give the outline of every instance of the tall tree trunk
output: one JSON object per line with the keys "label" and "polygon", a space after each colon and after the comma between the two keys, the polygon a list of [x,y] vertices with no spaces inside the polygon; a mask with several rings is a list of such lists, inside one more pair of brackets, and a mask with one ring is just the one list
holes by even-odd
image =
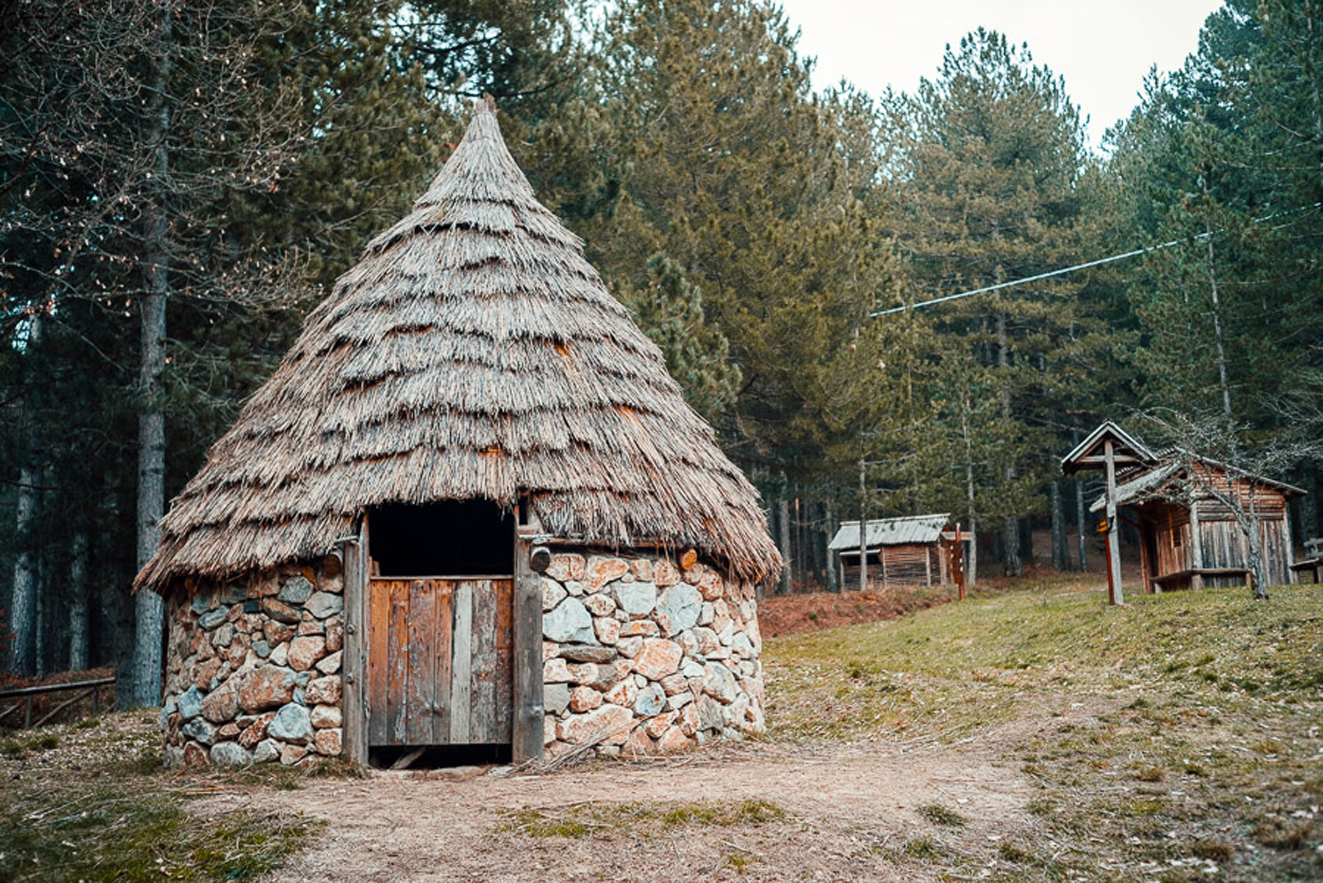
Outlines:
{"label": "tall tree trunk", "polygon": [[[32,402],[25,398],[19,407],[19,423],[21,428],[24,460],[19,470],[15,517],[15,534],[17,553],[14,558],[10,608],[8,612],[9,627],[13,634],[8,653],[7,668],[14,675],[27,675],[32,671],[38,585],[37,560],[31,540],[40,501],[41,471],[37,460],[39,445],[32,432]],[[40,343],[44,321],[44,315],[39,311],[31,316],[26,343],[27,350],[30,354]]]}
{"label": "tall tree trunk", "polygon": [[[1219,293],[1215,265],[1215,257],[1211,224],[1206,218],[1205,231],[1207,254],[1207,268],[1210,284],[1211,314],[1214,330],[1214,346],[1217,362],[1220,389],[1224,414],[1230,420],[1232,414],[1225,349],[1221,322]],[[1208,196],[1208,187],[1205,179],[1204,192]]]}
{"label": "tall tree trunk", "polygon": [[1077,534],[1079,571],[1086,573],[1088,569],[1087,560],[1087,537],[1088,537],[1085,494],[1085,484],[1082,478],[1078,478],[1074,483],[1075,487]]}
{"label": "tall tree trunk", "polygon": [[[142,569],[153,555],[160,536],[159,523],[164,511],[164,469],[165,433],[161,383],[165,362],[166,302],[169,291],[167,182],[170,174],[168,138],[172,110],[167,95],[171,69],[172,39],[171,2],[160,0],[157,66],[149,118],[149,142],[155,146],[155,161],[143,207],[145,231],[143,265],[144,291],[140,302],[141,342],[139,387],[142,411],[139,421],[137,508],[137,568]],[[135,597],[135,635],[131,685],[127,698],[130,706],[154,706],[160,702],[163,631],[163,601],[154,591],[141,591]]]}
{"label": "tall tree trunk", "polygon": [[779,502],[778,517],[779,525],[780,550],[783,560],[783,567],[780,577],[778,592],[782,594],[790,594],[792,586],[792,567],[793,559],[792,554],[789,515],[788,489],[783,493]]}
{"label": "tall tree trunk", "polygon": [[13,588],[9,612],[9,627],[13,634],[8,656],[8,669],[14,675],[25,675],[31,672],[37,600],[37,561],[29,540],[34,527],[37,513],[40,478],[40,471],[28,464],[20,469],[16,511],[16,537],[18,549],[13,568]]}
{"label": "tall tree trunk", "polygon": [[965,389],[961,418],[963,439],[965,444],[965,470],[969,525],[971,538],[965,576],[967,586],[975,586],[977,579],[977,518],[975,501],[975,489],[973,469],[972,446],[969,427],[969,391]]}
{"label": "tall tree trunk", "polygon": [[[1001,416],[1008,419],[1011,414],[1011,393],[1009,381],[1005,375],[1009,362],[1009,346],[1006,324],[1007,318],[1004,313],[997,313],[997,363],[1001,373]],[[1023,565],[1020,558],[1019,527],[1018,520],[1014,515],[1009,515],[1004,519],[1003,530],[1003,566],[1005,575],[1014,577],[1023,576]],[[1003,475],[1009,490],[1017,475],[1015,463],[1010,461],[1004,468]]]}
{"label": "tall tree trunk", "polygon": [[85,670],[88,666],[88,627],[89,593],[86,579],[88,547],[88,534],[84,531],[77,531],[72,541],[69,575],[70,608],[69,613],[69,642],[68,669],[74,671]]}
{"label": "tall tree trunk", "polygon": [[839,576],[834,555],[829,547],[830,541],[834,534],[836,526],[830,496],[825,501],[825,522],[828,529],[824,532],[823,549],[825,557],[826,587],[829,592],[840,592]]}
{"label": "tall tree trunk", "polygon": [[1052,563],[1055,570],[1062,572],[1071,569],[1070,553],[1068,539],[1066,534],[1064,505],[1059,481],[1052,481],[1050,485],[1052,540]]}
{"label": "tall tree trunk", "polygon": [[35,613],[33,631],[33,674],[39,681],[47,675],[46,657],[48,626],[47,618],[49,603],[49,585],[43,592],[41,556],[36,555],[36,581],[38,588],[35,599]]}

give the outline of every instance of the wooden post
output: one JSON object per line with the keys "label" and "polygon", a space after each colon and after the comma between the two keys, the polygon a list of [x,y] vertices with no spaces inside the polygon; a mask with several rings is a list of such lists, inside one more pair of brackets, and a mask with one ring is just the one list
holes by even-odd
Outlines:
{"label": "wooden post", "polygon": [[966,567],[964,549],[964,544],[961,525],[957,522],[955,533],[955,549],[958,556],[955,577],[958,589],[958,600],[965,600],[966,575]]}
{"label": "wooden post", "polygon": [[867,515],[866,496],[866,461],[862,455],[859,463],[860,469],[860,509],[859,534],[860,572],[859,587],[861,592],[867,591],[868,585],[868,578],[866,554],[867,545],[866,540]]}
{"label": "wooden post", "polygon": [[1106,478],[1106,497],[1107,529],[1106,534],[1108,557],[1109,604],[1115,605],[1124,604],[1121,571],[1116,496],[1115,459],[1113,441],[1109,438],[1105,442]]}
{"label": "wooden post", "polygon": [[527,510],[527,501],[520,508],[522,514],[515,542],[515,577],[513,597],[513,694],[512,760],[515,764],[541,758],[544,746],[544,709],[542,651],[543,627],[542,617],[541,576],[532,568],[533,538],[541,532],[541,527]]}
{"label": "wooden post", "polygon": [[1283,520],[1284,560],[1285,574],[1284,578],[1285,584],[1294,584],[1296,581],[1293,567],[1295,563],[1291,520],[1290,513],[1290,500],[1283,498]]}
{"label": "wooden post", "polygon": [[343,707],[343,757],[351,763],[366,765],[368,761],[367,730],[369,709],[366,699],[365,668],[368,629],[365,614],[368,593],[367,578],[367,524],[364,516],[356,538],[345,541],[343,548],[343,581],[345,620],[342,703]]}
{"label": "wooden post", "polygon": [[1187,554],[1190,566],[1193,571],[1191,578],[1191,589],[1196,590],[1203,588],[1203,576],[1201,572],[1204,566],[1202,551],[1202,531],[1199,516],[1199,500],[1192,495],[1189,504],[1189,526],[1190,534]]}

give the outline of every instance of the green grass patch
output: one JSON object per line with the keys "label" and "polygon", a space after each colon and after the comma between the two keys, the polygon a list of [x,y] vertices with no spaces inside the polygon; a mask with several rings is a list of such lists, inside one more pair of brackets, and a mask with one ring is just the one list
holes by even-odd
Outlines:
{"label": "green grass patch", "polygon": [[275,870],[323,825],[296,815],[241,811],[213,817],[198,817],[185,810],[186,801],[226,787],[223,774],[177,776],[163,768],[154,714],[131,713],[103,715],[97,728],[70,724],[5,742],[4,787],[0,787],[0,879],[7,881],[64,881],[250,880]]}
{"label": "green grass patch", "polygon": [[570,838],[625,836],[648,837],[678,828],[753,826],[786,820],[785,811],[771,801],[749,799],[744,801],[678,802],[576,803],[560,807],[538,808],[526,807],[499,813],[505,819],[497,828],[537,838]]}
{"label": "green grass patch", "polygon": [[965,827],[966,819],[955,811],[938,804],[931,804],[920,807],[917,811],[926,820],[936,825],[948,827]]}
{"label": "green grass patch", "polygon": [[[1028,778],[1035,792],[1023,808],[1040,833],[1033,852],[1004,841],[993,848],[945,831],[882,852],[894,862],[922,860],[954,879],[987,865],[989,850],[997,852],[991,880],[1215,880],[1232,883],[1315,880],[1323,873],[1323,822],[1316,821],[1323,780],[1316,770],[1323,743],[1323,586],[1274,587],[1268,602],[1253,602],[1246,591],[1213,589],[1151,596],[1131,593],[1129,605],[1109,609],[1102,593],[1062,582],[925,610],[897,621],[841,628],[768,640],[764,648],[770,738],[793,742],[831,741],[938,744],[991,739],[1001,762]],[[1035,726],[996,732],[997,725],[1020,717]],[[923,807],[919,813],[937,826],[940,807]]]}

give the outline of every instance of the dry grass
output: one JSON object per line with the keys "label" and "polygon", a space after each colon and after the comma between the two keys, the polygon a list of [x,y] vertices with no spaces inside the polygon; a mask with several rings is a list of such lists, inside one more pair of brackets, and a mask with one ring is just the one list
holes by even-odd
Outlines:
{"label": "dry grass", "polygon": [[[0,879],[7,881],[51,881],[246,880],[270,872],[296,851],[322,826],[297,815],[241,810],[203,819],[186,810],[190,799],[235,786],[248,772],[208,776],[170,773],[162,768],[155,715],[138,712],[107,714],[88,727],[77,724],[49,727],[37,733],[15,734],[6,741],[0,772],[6,783],[0,790]],[[279,786],[282,771],[268,772],[263,779]]]}
{"label": "dry grass", "polygon": [[[1323,763],[1323,586],[1277,587],[1268,602],[1252,602],[1245,591],[1225,590],[1133,597],[1126,608],[1107,609],[1099,592],[1065,591],[1051,582],[1029,591],[927,610],[900,621],[769,641],[765,653],[773,738],[810,742],[823,739],[908,744],[974,742],[996,732],[1013,735],[995,749],[1004,762],[1016,762],[1040,792],[1026,808],[1044,821],[1041,841],[1004,846],[1002,880],[1066,880],[1082,874],[1091,880],[1308,880],[1323,877]],[[944,855],[928,854],[917,857],[893,847],[887,856],[939,864],[958,876],[968,858],[944,843]]]}

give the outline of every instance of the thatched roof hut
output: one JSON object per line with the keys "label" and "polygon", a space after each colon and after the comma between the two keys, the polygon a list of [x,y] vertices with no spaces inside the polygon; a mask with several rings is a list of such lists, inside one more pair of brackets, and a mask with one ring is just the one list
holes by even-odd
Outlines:
{"label": "thatched roof hut", "polygon": [[169,626],[164,723],[167,756],[174,761],[299,763],[309,752],[385,763],[427,751],[493,750],[517,761],[557,752],[667,752],[714,737],[761,732],[763,695],[754,584],[781,567],[754,488],[717,447],[713,430],[686,404],[657,347],[643,335],[583,257],[582,243],[540,204],[501,140],[494,105],[483,101],[456,152],[407,217],[370,242],[360,263],[338,280],[272,378],[255,395],[163,519],[159,551],[138,576],[136,587],[166,594]]}
{"label": "thatched roof hut", "polygon": [[137,586],[161,591],[174,576],[224,576],[326,554],[364,508],[388,502],[416,503],[483,498],[510,507],[523,492],[548,534],[613,547],[649,543],[696,548],[743,578],[758,581],[780,566],[754,488],[716,445],[713,431],[685,402],[657,347],[644,336],[583,256],[583,243],[542,206],[503,143],[492,103],[483,101],[456,152],[407,217],[371,241],[360,263],[339,279],[331,296],[309,315],[302,334],[272,377],[253,397],[164,518],[159,551],[137,578]]}

